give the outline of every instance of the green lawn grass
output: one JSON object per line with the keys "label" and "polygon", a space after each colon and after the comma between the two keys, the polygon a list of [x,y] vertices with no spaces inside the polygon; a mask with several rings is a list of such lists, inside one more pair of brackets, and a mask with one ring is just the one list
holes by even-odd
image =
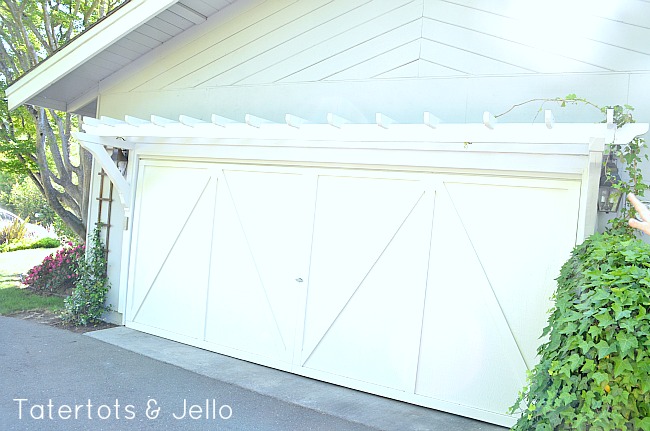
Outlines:
{"label": "green lawn grass", "polygon": [[44,310],[55,311],[63,309],[63,298],[51,296],[45,296],[37,295],[23,288],[19,276],[22,273],[26,273],[29,269],[38,264],[48,255],[56,251],[54,249],[33,249],[4,253],[0,253],[0,315],[5,315],[23,311],[36,310]]}

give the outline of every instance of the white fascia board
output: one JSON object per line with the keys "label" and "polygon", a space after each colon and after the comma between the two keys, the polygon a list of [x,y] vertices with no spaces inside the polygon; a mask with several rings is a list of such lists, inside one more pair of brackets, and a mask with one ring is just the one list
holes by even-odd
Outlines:
{"label": "white fascia board", "polygon": [[6,92],[10,109],[14,109],[36,95],[41,91],[68,74],[141,25],[179,1],[179,0],[132,0],[119,10],[80,36],[8,88]]}

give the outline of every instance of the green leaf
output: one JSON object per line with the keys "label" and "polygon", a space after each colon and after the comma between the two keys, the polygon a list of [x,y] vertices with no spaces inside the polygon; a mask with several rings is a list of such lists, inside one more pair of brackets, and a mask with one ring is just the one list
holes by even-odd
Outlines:
{"label": "green leaf", "polygon": [[624,332],[620,332],[616,335],[616,339],[620,348],[620,352],[623,357],[627,355],[634,349],[638,347],[638,340],[634,334],[629,334]]}
{"label": "green leaf", "polygon": [[615,323],[615,321],[609,313],[608,311],[605,311],[600,313],[595,316],[598,321],[599,321],[599,325],[598,326],[602,327],[606,327]]}
{"label": "green leaf", "polygon": [[617,348],[615,343],[611,345],[604,340],[602,340],[597,344],[595,346],[598,352],[598,358],[601,359],[606,356],[614,352],[616,352]]}
{"label": "green leaf", "polygon": [[613,358],[614,364],[614,378],[618,377],[626,371],[630,371],[630,372],[634,371],[634,370],[629,360],[619,357],[615,357]]}
{"label": "green leaf", "polygon": [[600,336],[603,331],[601,328],[595,325],[593,325],[589,328],[588,333],[588,334],[592,336],[592,338],[596,338]]}
{"label": "green leaf", "polygon": [[580,371],[583,373],[589,373],[595,370],[596,369],[595,364],[595,362],[591,359],[586,359],[584,364]]}
{"label": "green leaf", "polygon": [[593,373],[592,378],[596,384],[598,386],[599,386],[604,382],[609,381],[609,377],[610,376],[605,373],[601,372],[597,372]]}

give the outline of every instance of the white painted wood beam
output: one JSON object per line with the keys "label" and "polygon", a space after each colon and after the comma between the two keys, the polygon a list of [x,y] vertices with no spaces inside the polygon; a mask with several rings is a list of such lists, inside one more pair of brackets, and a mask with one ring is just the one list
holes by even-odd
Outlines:
{"label": "white painted wood beam", "polygon": [[485,111],[483,115],[483,124],[488,128],[492,130],[497,122],[497,119],[490,112],[486,111]]}
{"label": "white painted wood beam", "polygon": [[104,123],[98,119],[91,117],[83,116],[82,119],[82,123],[89,126],[94,127],[98,127],[103,125]]}
{"label": "white painted wood beam", "polygon": [[125,122],[130,125],[134,126],[138,126],[151,124],[151,121],[146,120],[131,116],[127,115],[125,115]]}
{"label": "white painted wood beam", "polygon": [[608,128],[612,129],[615,127],[614,120],[614,110],[612,109],[607,109],[606,112],[606,123]]}
{"label": "white painted wood beam", "polygon": [[434,129],[437,128],[441,121],[439,118],[429,112],[424,112],[424,116],[423,120],[424,124]]}
{"label": "white painted wood beam", "polygon": [[180,124],[179,123],[179,122],[175,120],[173,120],[155,115],[151,115],[151,123],[158,126],[164,127],[168,125]]}
{"label": "white painted wood beam", "polygon": [[376,113],[376,124],[380,127],[387,129],[389,128],[391,124],[395,123],[395,121],[391,118],[384,114],[380,113]]}
{"label": "white painted wood beam", "polygon": [[298,129],[304,124],[309,124],[309,121],[297,116],[290,114],[286,114],[285,119],[286,123],[290,126]]}
{"label": "white painted wood beam", "polygon": [[199,119],[184,115],[180,115],[179,118],[179,122],[184,125],[191,127],[194,127],[198,125],[204,124],[208,124],[207,122]]}
{"label": "white painted wood beam", "polygon": [[337,128],[341,128],[343,124],[348,124],[351,122],[350,121],[344,118],[332,113],[328,113],[327,116],[327,120],[328,124],[332,126]]}
{"label": "white painted wood beam", "polygon": [[548,129],[552,129],[555,123],[555,118],[551,110],[545,110],[545,124]]}
{"label": "white painted wood beam", "polygon": [[211,119],[212,124],[222,127],[226,127],[229,124],[233,124],[237,123],[236,121],[226,117],[220,116],[216,114],[212,114]]}
{"label": "white painted wood beam", "polygon": [[103,124],[110,126],[116,126],[128,124],[126,122],[121,120],[106,116],[102,116],[101,115],[100,120]]}
{"label": "white painted wood beam", "polygon": [[273,123],[269,120],[264,119],[259,117],[257,117],[251,114],[246,114],[245,119],[246,124],[248,124],[248,125],[256,128],[260,128],[262,124],[269,124]]}

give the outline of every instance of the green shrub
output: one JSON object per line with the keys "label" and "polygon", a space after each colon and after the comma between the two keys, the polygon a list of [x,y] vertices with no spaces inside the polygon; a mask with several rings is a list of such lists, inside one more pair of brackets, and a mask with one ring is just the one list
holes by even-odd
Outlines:
{"label": "green shrub", "polygon": [[21,250],[43,248],[56,248],[61,246],[61,241],[57,239],[53,238],[45,237],[46,238],[41,238],[35,241],[25,239],[21,241],[16,242],[6,243],[0,244],[0,253],[7,252],[11,252]]}
{"label": "green shrub", "polygon": [[44,248],[56,248],[61,246],[61,241],[55,238],[45,237],[46,238],[41,238],[31,243],[30,247],[31,249]]}
{"label": "green shrub", "polygon": [[79,268],[84,255],[84,245],[73,246],[70,243],[68,247],[60,249],[54,254],[47,256],[42,263],[32,268],[23,279],[23,283],[29,287],[33,291],[45,293],[56,293],[63,294],[68,290],[73,288],[78,276]]}
{"label": "green shrub", "polygon": [[619,430],[650,430],[650,279],[650,246],[639,240],[626,235],[596,234],[575,248],[571,257],[562,267],[555,296],[555,304],[543,333],[549,340],[537,349],[541,362],[530,372],[528,385],[521,393],[511,412],[519,411],[521,405],[524,409],[513,430],[583,430],[596,431]]}
{"label": "green shrub", "polygon": [[110,309],[105,304],[106,295],[109,289],[109,283],[106,273],[107,265],[105,257],[105,250],[100,238],[100,226],[94,229],[92,237],[92,244],[86,253],[85,259],[81,259],[77,274],[78,276],[71,294],[64,300],[65,308],[62,317],[65,322],[78,326],[99,323],[104,312]]}
{"label": "green shrub", "polygon": [[15,219],[12,223],[9,223],[0,229],[0,243],[10,243],[20,241],[26,238],[27,230],[27,221],[20,221],[19,219]]}

